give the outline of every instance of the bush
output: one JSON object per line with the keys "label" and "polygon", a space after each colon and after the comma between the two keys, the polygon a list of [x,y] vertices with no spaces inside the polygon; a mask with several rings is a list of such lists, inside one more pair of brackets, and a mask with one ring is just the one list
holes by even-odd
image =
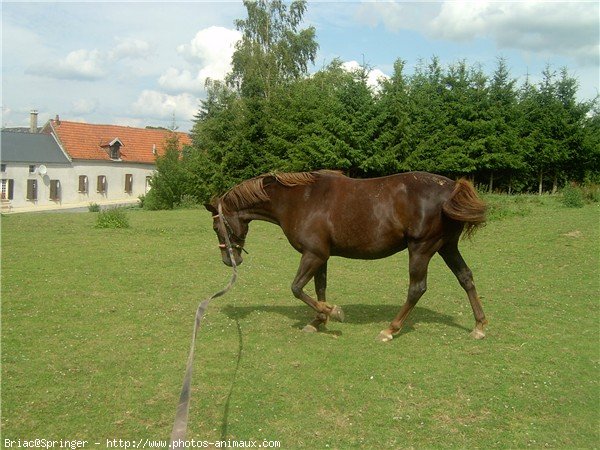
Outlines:
{"label": "bush", "polygon": [[102,211],[98,215],[95,227],[98,228],[110,228],[114,229],[121,228],[129,228],[129,220],[127,215],[122,208],[112,208]]}
{"label": "bush", "polygon": [[587,201],[594,203],[600,203],[600,185],[598,184],[588,183],[583,186],[582,189],[584,197]]}
{"label": "bush", "polygon": [[154,211],[152,210],[172,209],[172,204],[171,206],[166,202],[165,202],[161,196],[157,195],[158,191],[153,188],[144,196],[142,203],[142,209],[147,210]]}
{"label": "bush", "polygon": [[582,190],[577,186],[573,184],[569,184],[563,188],[562,193],[562,201],[563,205],[573,208],[578,208],[583,207],[585,202],[584,198],[584,194]]}
{"label": "bush", "polygon": [[535,203],[538,201],[537,196],[520,195],[490,194],[483,194],[482,197],[487,204],[488,208],[487,213],[487,220],[489,221],[500,220],[512,217],[525,217],[531,213],[531,203]]}
{"label": "bush", "polygon": [[184,209],[191,209],[199,207],[199,203],[197,199],[193,195],[187,194],[185,194],[181,196],[180,201],[175,205],[179,208]]}
{"label": "bush", "polygon": [[90,203],[88,207],[89,212],[99,212],[100,210],[100,205],[99,205],[96,203]]}

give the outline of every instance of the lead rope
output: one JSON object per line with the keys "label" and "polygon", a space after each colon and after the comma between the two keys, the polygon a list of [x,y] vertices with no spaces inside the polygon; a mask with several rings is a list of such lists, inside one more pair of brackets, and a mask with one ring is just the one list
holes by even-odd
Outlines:
{"label": "lead rope", "polygon": [[191,344],[187,362],[185,374],[173,426],[169,448],[171,450],[182,447],[181,442],[185,440],[188,422],[188,416],[191,393],[191,385],[195,344],[197,334],[201,321],[210,301],[218,297],[222,296],[230,290],[237,278],[237,269],[229,236],[226,228],[221,204],[219,202],[218,209],[218,214],[221,233],[224,237],[227,249],[232,265],[233,272],[230,280],[226,287],[200,303],[197,309],[192,334]]}

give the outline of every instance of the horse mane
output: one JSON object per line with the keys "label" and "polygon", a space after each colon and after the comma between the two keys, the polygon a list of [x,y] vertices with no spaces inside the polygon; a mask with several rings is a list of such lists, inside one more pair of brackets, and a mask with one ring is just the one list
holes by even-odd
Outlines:
{"label": "horse mane", "polygon": [[283,186],[289,187],[309,185],[314,183],[320,174],[332,174],[343,175],[340,171],[322,170],[321,171],[288,173],[270,173],[261,175],[244,181],[235,186],[219,198],[226,209],[234,209],[238,210],[247,207],[263,202],[268,201],[269,197],[265,190],[265,186],[270,182],[276,182]]}

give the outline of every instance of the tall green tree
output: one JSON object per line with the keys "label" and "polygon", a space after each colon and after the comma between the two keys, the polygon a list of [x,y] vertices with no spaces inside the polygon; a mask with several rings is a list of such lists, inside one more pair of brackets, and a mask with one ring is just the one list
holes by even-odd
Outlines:
{"label": "tall green tree", "polygon": [[283,166],[296,170],[341,169],[351,174],[359,175],[363,173],[362,162],[370,150],[373,130],[373,108],[375,101],[366,83],[366,73],[362,70],[349,72],[342,67],[341,61],[335,59],[331,64],[311,77],[307,77],[276,91],[269,102],[267,137],[270,152],[282,158]]}
{"label": "tall green tree", "polygon": [[220,191],[243,179],[252,177],[258,173],[281,168],[284,151],[273,147],[270,133],[273,108],[272,103],[279,101],[275,96],[284,87],[288,88],[306,75],[309,63],[314,62],[317,47],[314,28],[299,29],[306,9],[306,1],[294,1],[288,4],[278,0],[243,1],[247,11],[247,19],[236,20],[236,26],[242,33],[242,39],[238,42],[232,58],[232,71],[227,75],[225,83],[210,81],[207,85],[207,99],[202,102],[192,133],[196,153],[189,161],[208,160],[204,167],[213,167],[214,173],[207,181],[215,191]]}
{"label": "tall green tree", "polygon": [[487,132],[485,150],[480,156],[478,163],[480,168],[489,175],[489,190],[493,191],[495,178],[501,177],[506,179],[506,183],[509,193],[513,190],[513,180],[521,176],[525,166],[523,150],[519,137],[519,129],[522,118],[519,113],[516,87],[516,80],[511,78],[505,58],[499,58],[489,86],[489,126]]}
{"label": "tall green tree", "polygon": [[443,68],[438,57],[433,57],[430,62],[420,61],[415,70],[414,74],[410,80],[410,97],[413,108],[411,112],[411,122],[414,128],[414,134],[417,138],[415,142],[403,164],[405,170],[421,170],[435,172],[440,172],[438,161],[444,148],[442,142],[445,138],[444,133],[448,123],[448,112],[444,103],[444,95]]}
{"label": "tall green tree", "polygon": [[410,78],[405,75],[405,61],[398,59],[394,64],[394,71],[391,77],[381,82],[381,91],[375,105],[376,110],[375,123],[375,138],[372,145],[373,149],[367,156],[361,165],[368,174],[382,175],[404,170],[406,159],[416,144],[413,123],[414,115],[414,108],[410,94]]}
{"label": "tall green tree", "polygon": [[[585,145],[585,126],[586,118],[592,107],[591,102],[581,102],[577,101],[578,84],[576,79],[569,75],[568,70],[563,67],[560,71],[560,76],[556,83],[556,98],[559,122],[555,134],[562,157],[559,168],[563,183],[567,179],[582,180],[584,176],[589,149]],[[555,193],[559,179],[559,173],[554,174],[553,192]]]}
{"label": "tall green tree", "polygon": [[585,119],[583,125],[584,132],[583,149],[581,161],[581,172],[582,180],[587,182],[600,183],[600,100],[597,96],[590,104],[590,110]]}
{"label": "tall green tree", "polygon": [[590,108],[589,104],[577,102],[576,98],[577,86],[576,80],[569,76],[566,69],[562,69],[558,79],[556,72],[548,65],[542,73],[542,79],[537,88],[527,86],[526,94],[521,104],[525,117],[524,133],[530,145],[527,160],[531,168],[537,175],[537,189],[540,194],[544,191],[544,180],[552,180],[552,192],[556,191],[560,180],[565,181],[570,176],[577,174],[568,167],[580,166],[585,157],[581,152],[587,150],[584,145],[585,137],[583,130],[586,115]]}
{"label": "tall green tree", "polygon": [[289,5],[280,0],[243,0],[247,11],[247,19],[236,20],[236,28],[242,32],[242,38],[237,45],[232,58],[232,70],[227,79],[228,84],[236,88],[244,98],[269,98],[275,86],[283,82],[297,79],[307,73],[309,63],[314,63],[318,45],[315,38],[315,27],[299,29],[306,9],[306,0],[293,0]]}

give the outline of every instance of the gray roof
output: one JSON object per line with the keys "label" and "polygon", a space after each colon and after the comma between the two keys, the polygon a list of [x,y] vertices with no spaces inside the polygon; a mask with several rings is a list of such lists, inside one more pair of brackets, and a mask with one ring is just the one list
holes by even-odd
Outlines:
{"label": "gray roof", "polygon": [[70,164],[70,162],[52,136],[48,134],[34,133],[25,133],[6,130],[1,130],[1,136],[0,159],[3,163],[9,163],[13,162],[22,163],[55,164]]}

